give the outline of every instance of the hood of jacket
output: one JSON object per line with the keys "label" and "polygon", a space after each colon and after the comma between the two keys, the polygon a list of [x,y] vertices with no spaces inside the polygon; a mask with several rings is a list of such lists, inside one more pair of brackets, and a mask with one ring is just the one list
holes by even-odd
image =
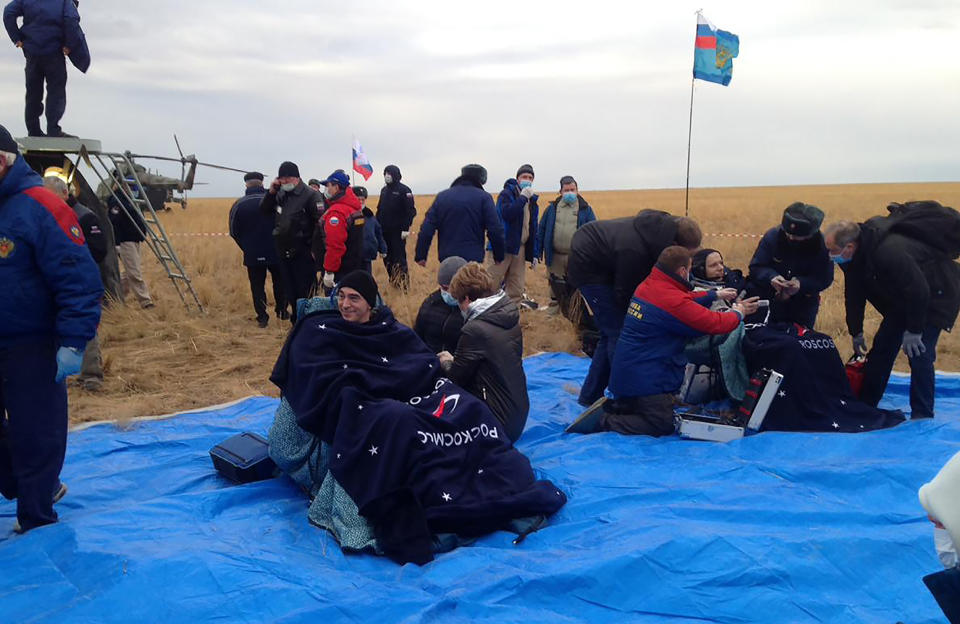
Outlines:
{"label": "hood of jacket", "polygon": [[39,174],[29,167],[22,155],[18,155],[16,159],[0,182],[0,199],[4,199],[17,194],[27,189],[44,185],[43,181]]}
{"label": "hood of jacket", "polygon": [[365,218],[369,219],[374,217],[374,213],[373,212],[369,207],[365,206],[362,208],[362,212]]}
{"label": "hood of jacket", "polygon": [[384,175],[388,174],[392,176],[392,181],[390,185],[397,184],[401,181],[402,177],[400,169],[395,165],[388,165],[384,170]]}
{"label": "hood of jacket", "polygon": [[655,248],[665,240],[675,241],[677,229],[677,217],[666,212],[658,210],[644,209],[634,218],[633,225],[640,239],[651,248]]}
{"label": "hood of jacket", "polygon": [[346,189],[329,200],[328,205],[328,210],[335,210],[347,216],[353,213],[359,211],[361,207],[359,199],[354,193],[352,187],[347,187]]}
{"label": "hood of jacket", "polygon": [[514,196],[518,195],[520,191],[519,182],[514,178],[510,178],[505,181],[503,187],[504,190],[509,190]]}
{"label": "hood of jacket", "polygon": [[519,323],[519,309],[504,292],[500,292],[490,297],[479,299],[471,304],[469,320],[479,319],[504,329],[511,329]]}
{"label": "hood of jacket", "polygon": [[266,193],[266,189],[261,185],[259,186],[255,186],[246,188],[245,192],[245,196],[254,195],[258,194],[262,195]]}

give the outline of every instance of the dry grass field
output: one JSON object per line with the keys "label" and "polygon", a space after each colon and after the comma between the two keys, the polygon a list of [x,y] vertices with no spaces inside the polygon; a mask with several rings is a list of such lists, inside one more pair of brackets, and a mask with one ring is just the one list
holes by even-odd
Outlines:
{"label": "dry grass field", "polygon": [[[70,390],[71,422],[127,418],[204,407],[256,393],[277,395],[267,378],[290,325],[271,319],[268,329],[259,329],[254,320],[247,279],[238,248],[228,236],[191,236],[187,234],[226,232],[230,199],[191,199],[186,210],[177,209],[160,215],[207,311],[202,315],[186,310],[157,262],[144,245],[144,272],[157,306],[150,310],[119,306],[105,312],[100,330],[106,375],[103,391],[94,394],[72,386]],[[703,244],[721,250],[729,266],[745,269],[758,240],[753,237],[717,236],[723,234],[761,234],[779,221],[783,207],[797,200],[821,206],[830,221],[840,218],[862,219],[884,213],[887,202],[929,198],[960,207],[960,183],[930,184],[885,184],[699,189],[690,192],[691,215],[699,221],[706,235]],[[683,214],[683,189],[666,190],[582,192],[601,219],[631,215],[646,207]],[[572,328],[566,320],[531,311],[523,311],[525,352],[577,350]],[[412,286],[408,296],[383,286],[383,297],[403,323],[412,324],[421,300],[435,288],[435,241],[426,270],[412,264],[413,234],[409,244]],[[838,281],[825,294],[817,328],[835,336],[844,356],[849,355],[849,339],[843,323],[842,274],[837,270]],[[955,335],[945,334],[940,341],[938,368],[950,371],[960,369],[960,342]],[[539,267],[527,275],[527,294],[542,303],[549,299],[545,270]],[[417,207],[421,217],[433,200],[431,196],[417,196]],[[386,282],[382,264],[375,264],[374,273],[380,285]],[[878,321],[874,316],[867,324],[868,340]],[[905,368],[902,356],[897,368]]]}

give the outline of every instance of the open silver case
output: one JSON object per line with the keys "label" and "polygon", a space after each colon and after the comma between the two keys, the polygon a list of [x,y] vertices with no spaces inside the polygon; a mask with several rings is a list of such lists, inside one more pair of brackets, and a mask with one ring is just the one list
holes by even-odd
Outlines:
{"label": "open silver case", "polygon": [[778,392],[784,377],[778,372],[768,369],[763,369],[751,379],[751,385],[741,406],[730,415],[716,415],[693,410],[676,415],[675,421],[678,434],[683,438],[721,442],[743,438],[747,433],[759,431],[770,407]]}

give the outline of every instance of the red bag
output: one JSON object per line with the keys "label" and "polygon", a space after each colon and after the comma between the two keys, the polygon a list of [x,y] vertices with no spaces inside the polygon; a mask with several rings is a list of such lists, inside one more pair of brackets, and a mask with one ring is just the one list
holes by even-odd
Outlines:
{"label": "red bag", "polygon": [[866,358],[862,356],[853,356],[845,366],[845,370],[852,393],[859,398],[864,380],[864,369]]}

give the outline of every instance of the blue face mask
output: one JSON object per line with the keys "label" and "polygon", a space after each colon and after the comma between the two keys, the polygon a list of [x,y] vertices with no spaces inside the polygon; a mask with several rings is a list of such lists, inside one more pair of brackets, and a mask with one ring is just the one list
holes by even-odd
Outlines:
{"label": "blue face mask", "polygon": [[454,307],[458,306],[458,302],[449,292],[441,290],[441,297],[446,304],[450,306]]}
{"label": "blue face mask", "polygon": [[520,188],[523,189],[532,186],[532,181],[526,180],[522,180],[518,182]]}
{"label": "blue face mask", "polygon": [[573,192],[564,192],[562,196],[563,201],[569,204],[573,204],[577,203],[577,193]]}
{"label": "blue face mask", "polygon": [[830,258],[835,264],[840,265],[850,262],[851,258],[846,258],[841,255],[829,255]]}

